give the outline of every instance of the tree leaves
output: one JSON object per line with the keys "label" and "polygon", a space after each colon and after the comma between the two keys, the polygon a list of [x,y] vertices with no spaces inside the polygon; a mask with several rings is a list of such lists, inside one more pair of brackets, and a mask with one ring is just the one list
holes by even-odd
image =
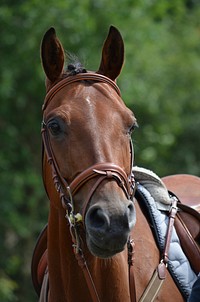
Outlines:
{"label": "tree leaves", "polygon": [[88,69],[95,70],[99,67],[102,45],[111,24],[119,28],[125,43],[126,63],[118,81],[124,99],[128,106],[133,109],[140,126],[134,133],[133,137],[135,150],[136,164],[153,170],[161,176],[171,173],[193,173],[199,176],[199,152],[200,138],[199,134],[200,124],[199,120],[200,104],[199,100],[200,90],[200,5],[194,1],[149,1],[111,0],[61,1],[48,0],[48,5],[38,0],[20,1],[3,0],[0,9],[1,40],[0,47],[1,56],[0,91],[0,180],[1,184],[0,193],[1,206],[0,217],[0,289],[0,300],[4,302],[15,301],[35,301],[36,297],[30,279],[30,268],[31,256],[37,236],[43,225],[47,222],[48,204],[41,178],[40,134],[41,108],[45,94],[44,77],[40,61],[40,44],[43,34],[50,26],[54,26],[66,50],[74,52]]}

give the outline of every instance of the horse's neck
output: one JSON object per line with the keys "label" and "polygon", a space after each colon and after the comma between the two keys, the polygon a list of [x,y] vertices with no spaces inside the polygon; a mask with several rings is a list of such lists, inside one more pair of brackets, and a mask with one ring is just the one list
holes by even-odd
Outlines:
{"label": "horse's neck", "polygon": [[[50,302],[55,301],[60,302],[91,301],[91,297],[82,271],[75,258],[72,246],[72,241],[67,221],[64,217],[65,213],[61,210],[56,210],[55,208],[51,207],[49,218],[48,237],[48,259],[49,273],[50,295]],[[86,249],[85,244],[82,250],[85,250],[85,257],[91,274],[101,301],[101,302],[114,301],[130,302],[129,293],[128,271],[127,256],[127,250],[110,259],[98,259],[90,254]]]}
{"label": "horse's neck", "polygon": [[[91,297],[82,271],[78,264],[73,252],[71,236],[63,208],[57,209],[51,204],[50,209],[48,229],[48,259],[49,275],[50,297],[49,302],[80,302],[91,301]],[[104,260],[97,259],[86,252],[86,259],[101,301],[101,302],[116,301],[130,302],[127,256],[127,250],[110,259]],[[132,237],[135,242],[135,252],[134,271],[136,287],[136,292],[137,300],[141,296],[160,260],[160,255],[155,243],[152,233],[147,221],[137,203],[136,206],[137,221],[132,233]],[[171,301],[183,301],[183,299],[169,274],[168,273],[167,280],[162,287],[158,301],[166,302]],[[55,188],[48,192],[54,198],[58,197]],[[61,203],[58,198],[57,204]],[[86,245],[83,246],[84,250],[86,250]],[[173,300],[171,295],[173,291]]]}
{"label": "horse's neck", "polygon": [[[78,264],[73,251],[71,234],[70,234],[64,210],[59,210],[51,206],[49,218],[48,235],[48,260],[50,288],[50,302],[58,301],[59,302],[80,302],[91,301],[91,297],[82,270]],[[92,256],[87,250],[86,245],[83,246],[86,260],[101,302],[116,301],[130,302],[129,280],[128,275],[127,250],[117,255],[110,259],[98,259]],[[140,297],[152,276],[154,270],[159,262],[160,256],[157,248],[154,243],[154,238],[145,217],[137,204],[136,208],[137,216],[137,222],[132,234],[135,244],[134,271],[136,286],[137,297]]]}

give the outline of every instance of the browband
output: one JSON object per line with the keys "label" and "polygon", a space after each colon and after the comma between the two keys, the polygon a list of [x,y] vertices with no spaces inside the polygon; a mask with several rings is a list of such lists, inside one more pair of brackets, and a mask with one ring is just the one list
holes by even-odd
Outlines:
{"label": "browband", "polygon": [[105,76],[104,75],[92,72],[88,72],[86,73],[80,73],[76,75],[72,75],[67,77],[60,81],[54,86],[53,86],[47,94],[44,101],[42,108],[43,112],[45,110],[48,104],[57,92],[61,90],[64,87],[72,83],[84,80],[89,80],[93,81],[106,83],[113,87],[119,96],[121,96],[120,90],[116,83],[116,82]]}

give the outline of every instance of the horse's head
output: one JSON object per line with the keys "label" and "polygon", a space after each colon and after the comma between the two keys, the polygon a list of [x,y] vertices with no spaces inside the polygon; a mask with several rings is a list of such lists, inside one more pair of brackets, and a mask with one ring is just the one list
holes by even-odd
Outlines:
{"label": "horse's head", "polygon": [[[69,64],[66,70],[64,70],[64,53],[62,45],[56,36],[55,31],[52,27],[45,35],[42,42],[42,62],[47,78],[46,82],[47,94],[43,108],[43,139],[45,147],[46,155],[53,167],[54,178],[58,191],[61,191],[61,199],[66,201],[69,214],[73,214],[73,220],[76,213],[81,213],[86,234],[87,245],[92,254],[103,258],[110,257],[123,250],[128,239],[129,234],[135,223],[135,211],[132,199],[133,192],[131,171],[132,167],[133,153],[130,134],[136,125],[136,120],[133,114],[125,105],[120,96],[120,92],[115,82],[122,68],[124,57],[124,47],[122,37],[116,28],[111,27],[103,47],[101,63],[97,72],[88,72],[78,64]],[[62,203],[51,200],[56,208],[62,207]],[[46,182],[47,193],[51,196],[51,190]]]}

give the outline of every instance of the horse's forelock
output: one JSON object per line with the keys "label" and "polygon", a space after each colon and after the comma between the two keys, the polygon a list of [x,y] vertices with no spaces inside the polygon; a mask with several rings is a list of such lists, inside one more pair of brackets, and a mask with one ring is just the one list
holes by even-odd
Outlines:
{"label": "horse's forelock", "polygon": [[67,57],[69,62],[67,66],[66,71],[65,71],[67,76],[74,75],[81,73],[86,73],[87,71],[83,65],[75,55],[67,52]]}
{"label": "horse's forelock", "polygon": [[67,71],[66,69],[67,75],[75,75],[81,73],[86,73],[87,71],[82,65],[79,61],[78,63],[70,63],[67,67]]}

